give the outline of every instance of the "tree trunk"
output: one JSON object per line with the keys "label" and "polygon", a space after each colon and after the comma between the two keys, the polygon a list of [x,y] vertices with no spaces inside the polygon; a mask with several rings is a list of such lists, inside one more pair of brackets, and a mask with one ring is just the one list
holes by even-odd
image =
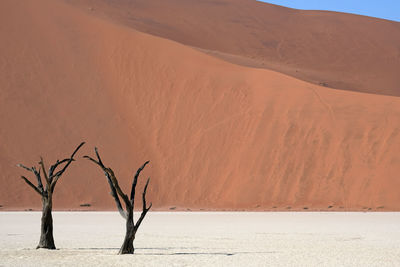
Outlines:
{"label": "tree trunk", "polygon": [[133,217],[133,208],[129,210],[128,210],[127,214],[126,225],[126,233],[123,245],[122,246],[120,249],[119,254],[134,254],[134,249],[133,242],[135,238],[135,231]]}
{"label": "tree trunk", "polygon": [[42,206],[43,204],[41,223],[41,232],[40,241],[37,247],[37,248],[56,249],[54,242],[53,233],[53,229],[52,208],[52,201],[51,196],[45,197],[46,196],[42,197]]}

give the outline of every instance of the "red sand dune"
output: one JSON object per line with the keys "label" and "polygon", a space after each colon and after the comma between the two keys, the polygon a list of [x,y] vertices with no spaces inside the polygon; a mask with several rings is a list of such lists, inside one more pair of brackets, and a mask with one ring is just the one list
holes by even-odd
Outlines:
{"label": "red sand dune", "polygon": [[[93,154],[93,146],[98,146],[104,162],[113,168],[123,187],[128,189],[134,172],[147,159],[152,163],[142,174],[152,178],[148,196],[157,210],[176,206],[180,209],[279,209],[334,209],[360,210],[367,208],[382,210],[400,210],[400,153],[400,97],[330,89],[299,80],[274,71],[239,66],[205,54],[180,43],[143,33],[103,17],[94,16],[61,1],[47,0],[2,0],[0,4],[0,123],[0,205],[5,209],[40,208],[39,196],[18,177],[26,171],[15,166],[17,162],[32,165],[43,155],[48,165],[57,159],[68,156],[83,139],[88,142],[78,155]],[[104,175],[96,166],[82,159],[73,164],[57,185],[54,202],[55,209],[79,209],[81,203],[91,203],[90,209],[115,209]],[[334,21],[334,14],[328,15]]]}
{"label": "red sand dune", "polygon": [[334,12],[318,11],[303,11],[273,5],[251,0],[216,0],[212,1],[196,0],[121,0],[117,1],[101,0],[65,0],[76,5],[93,15],[103,17],[138,30],[199,48],[208,53],[232,62],[254,67],[271,69],[310,82],[333,88],[372,93],[400,96],[400,23],[368,17]]}

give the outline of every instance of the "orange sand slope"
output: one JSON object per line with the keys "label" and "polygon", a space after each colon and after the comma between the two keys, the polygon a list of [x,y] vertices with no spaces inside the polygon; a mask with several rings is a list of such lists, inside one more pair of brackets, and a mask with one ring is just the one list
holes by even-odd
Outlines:
{"label": "orange sand slope", "polygon": [[[0,204],[3,209],[40,208],[39,196],[18,177],[26,171],[15,166],[16,162],[33,165],[43,155],[48,165],[57,159],[67,157],[81,140],[88,142],[78,155],[93,154],[94,145],[98,145],[104,162],[115,170],[127,192],[134,173],[147,158],[151,160],[151,167],[144,169],[143,178],[152,177],[148,196],[157,210],[173,207],[196,209],[288,209],[335,209],[360,210],[367,208],[382,210],[400,210],[400,98],[330,89],[311,84],[273,71],[240,66],[223,61],[176,42],[145,34],[106,19],[90,15],[61,1],[47,0],[2,0],[0,4],[0,123]],[[54,202],[55,209],[80,209],[79,204],[90,203],[92,209],[115,209],[104,175],[96,166],[82,159],[73,163],[57,185]]]}
{"label": "orange sand slope", "polygon": [[169,39],[201,49],[206,52],[232,62],[255,67],[271,69],[317,84],[334,88],[373,93],[400,96],[400,23],[385,20],[334,12],[312,11],[301,11],[250,0],[215,0],[211,1],[197,0],[121,0],[117,1],[101,0],[64,0],[79,7],[92,15],[103,17],[138,30]]}

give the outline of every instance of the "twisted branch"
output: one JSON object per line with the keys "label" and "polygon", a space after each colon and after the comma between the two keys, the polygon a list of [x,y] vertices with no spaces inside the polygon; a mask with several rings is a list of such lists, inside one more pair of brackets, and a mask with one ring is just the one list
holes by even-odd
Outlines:
{"label": "twisted branch", "polygon": [[[134,206],[135,191],[139,175],[144,168],[150,161],[147,161],[138,169],[134,177],[132,185],[131,194],[130,200],[127,195],[123,192],[119,185],[118,181],[112,169],[105,166],[102,161],[97,149],[95,146],[95,153],[97,157],[97,160],[89,156],[85,156],[83,157],[91,161],[102,168],[109,184],[111,191],[110,193],[113,197],[116,203],[119,212],[123,218],[127,219],[128,212],[133,212]],[[143,203],[143,210],[139,219],[137,223],[134,228],[136,232],[139,227],[145,216],[150,209],[152,205],[151,203],[147,208],[146,205],[146,195],[147,189],[150,179],[150,177],[146,183],[143,193],[142,197]],[[125,203],[126,212],[122,207],[119,197],[121,197]]]}
{"label": "twisted branch", "polygon": [[38,188],[28,180],[25,176],[21,176],[22,179],[38,193],[38,194],[43,195],[43,193],[38,189],[40,188]]}
{"label": "twisted branch", "polygon": [[35,174],[36,178],[37,178],[38,186],[33,185],[25,176],[21,176],[22,179],[37,192],[41,195],[43,195],[44,191],[44,189],[41,181],[40,170],[38,172],[35,167],[29,168],[21,164],[17,164],[17,166],[27,170]]}
{"label": "twisted branch", "polygon": [[[114,184],[113,180],[117,181],[116,180],[116,179],[113,172],[110,168],[105,167],[102,161],[98,152],[97,147],[95,149],[95,153],[97,157],[98,161],[87,155],[82,158],[84,158],[88,159],[94,163],[102,168],[106,177],[111,190],[110,194],[114,199],[118,210],[121,216],[125,219],[127,219],[127,214],[123,208],[122,207],[120,200],[118,196],[119,192],[117,193],[116,187]],[[122,194],[123,194],[121,190],[118,185],[118,187]],[[114,176],[114,179],[111,178]]]}
{"label": "twisted branch", "polygon": [[86,142],[82,142],[74,151],[68,161],[63,160],[62,162],[64,161],[68,163],[63,167],[64,168],[49,178],[49,182],[51,179],[51,192],[53,192],[56,184],[59,179],[71,163],[73,161],[75,161],[73,157],[77,152],[85,143]]}
{"label": "twisted branch", "polygon": [[[61,161],[57,160],[57,162],[49,168],[49,173],[47,174],[45,169],[45,165],[42,157],[40,157],[39,165],[40,165],[39,171],[34,167],[29,168],[21,164],[17,164],[17,166],[22,168],[33,173],[36,177],[38,186],[36,186],[31,182],[24,176],[20,176],[24,181],[43,197],[49,196],[54,190],[54,188],[58,180],[65,171],[72,161],[74,161],[73,157],[77,152],[86,142],[82,142],[75,150],[72,154],[70,158]],[[55,174],[53,174],[56,168],[61,164],[67,162],[64,168]],[[41,170],[43,171],[45,182],[46,180],[46,186],[44,189],[43,186],[41,176]]]}
{"label": "twisted branch", "polygon": [[146,161],[137,171],[134,177],[133,184],[132,184],[130,200],[133,205],[134,203],[135,195],[135,191],[137,183],[137,181],[141,171],[142,171],[149,162],[150,161]]}
{"label": "twisted branch", "polygon": [[44,176],[46,183],[47,187],[51,186],[50,185],[50,181],[48,176],[46,172],[44,164],[43,159],[44,158],[40,157],[41,160],[40,160],[39,164],[41,167],[43,171]]}
{"label": "twisted branch", "polygon": [[150,209],[152,207],[152,203],[150,203],[149,207],[146,207],[146,194],[148,185],[150,181],[150,178],[148,178],[145,186],[144,189],[142,196],[142,205],[143,203],[142,211],[141,215],[134,228],[136,232],[143,220],[147,213]]}

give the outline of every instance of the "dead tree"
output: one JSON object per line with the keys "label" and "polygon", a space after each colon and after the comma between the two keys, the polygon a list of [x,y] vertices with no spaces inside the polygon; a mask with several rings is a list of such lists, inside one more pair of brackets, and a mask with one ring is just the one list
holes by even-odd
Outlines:
{"label": "dead tree", "polygon": [[[37,187],[29,180],[25,176],[21,176],[22,179],[41,196],[42,202],[41,234],[39,243],[37,248],[56,249],[54,242],[53,233],[52,205],[52,198],[56,184],[62,175],[74,159],[73,157],[77,152],[84,144],[83,141],[75,150],[70,157],[62,160],[61,161],[57,160],[55,164],[50,167],[47,174],[45,169],[45,165],[42,157],[40,158],[39,167],[39,171],[34,167],[29,168],[21,164],[16,165],[21,167],[31,172],[35,175],[37,182]],[[45,182],[45,186],[43,187],[42,179],[40,174],[43,174]],[[63,168],[58,171],[56,171],[58,167],[60,167],[63,166]]]}
{"label": "dead tree", "polygon": [[[95,153],[98,159],[96,160],[88,156],[83,157],[90,160],[99,166],[103,170],[109,184],[111,191],[110,193],[114,199],[119,212],[124,219],[126,219],[126,232],[124,241],[122,246],[119,251],[119,254],[134,254],[134,248],[133,243],[137,231],[144,218],[151,207],[152,203],[147,207],[146,202],[146,195],[147,189],[150,179],[148,178],[143,191],[142,196],[142,211],[140,216],[135,225],[134,220],[134,213],[135,197],[136,187],[138,179],[140,173],[149,162],[147,161],[138,169],[134,177],[132,185],[130,197],[128,195],[124,194],[120,187],[113,171],[111,168],[105,167],[99,155],[97,148],[95,148]],[[122,207],[119,197],[121,197],[125,204],[125,211]]]}

